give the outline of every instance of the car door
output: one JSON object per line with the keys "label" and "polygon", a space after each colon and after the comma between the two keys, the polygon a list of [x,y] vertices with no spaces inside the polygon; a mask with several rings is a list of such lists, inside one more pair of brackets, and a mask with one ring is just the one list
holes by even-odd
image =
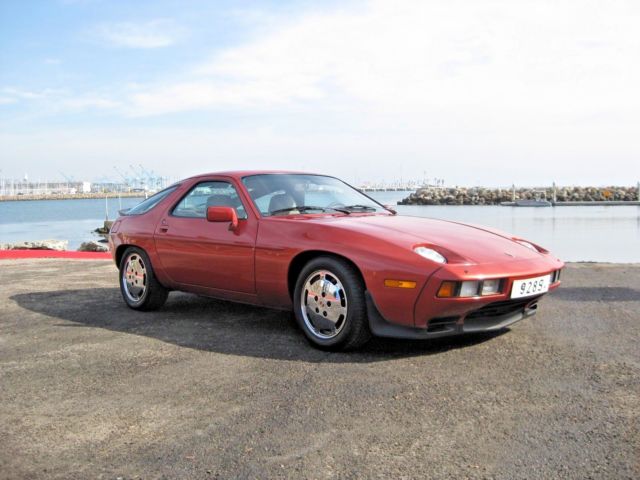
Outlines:
{"label": "car door", "polygon": [[[254,264],[254,254],[257,229],[257,220],[251,210],[246,208],[234,184],[228,179],[211,178],[213,179],[199,179],[178,202],[168,208],[157,225],[154,237],[158,256],[165,272],[176,283],[244,293],[255,293]],[[231,231],[227,222],[208,222],[206,216],[207,206],[229,206],[235,208],[238,216],[238,227]]]}

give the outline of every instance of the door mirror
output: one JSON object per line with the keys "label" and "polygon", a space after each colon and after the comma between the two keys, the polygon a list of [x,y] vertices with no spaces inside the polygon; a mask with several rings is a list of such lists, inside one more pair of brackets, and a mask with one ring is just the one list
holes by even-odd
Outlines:
{"label": "door mirror", "polygon": [[383,205],[385,209],[392,213],[392,214],[396,215],[397,213],[397,212],[393,206],[389,205]]}
{"label": "door mirror", "polygon": [[237,214],[234,208],[230,207],[222,206],[209,206],[207,209],[207,220],[210,222],[230,222],[229,230],[235,230],[238,226],[238,219]]}

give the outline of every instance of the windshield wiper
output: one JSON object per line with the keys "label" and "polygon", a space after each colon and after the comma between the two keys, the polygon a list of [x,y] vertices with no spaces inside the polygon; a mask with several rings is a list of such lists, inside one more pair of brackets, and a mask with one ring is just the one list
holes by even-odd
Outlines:
{"label": "windshield wiper", "polygon": [[326,211],[330,210],[348,214],[352,213],[345,208],[324,207],[303,205],[304,206],[296,206],[283,208],[268,212],[270,216],[275,214],[287,212],[291,211],[296,210],[300,212],[313,211],[311,210]]}
{"label": "windshield wiper", "polygon": [[351,205],[343,207],[345,209],[351,210],[366,211],[373,211],[373,212],[377,211],[377,208],[371,206],[359,204],[355,204],[357,205]]}

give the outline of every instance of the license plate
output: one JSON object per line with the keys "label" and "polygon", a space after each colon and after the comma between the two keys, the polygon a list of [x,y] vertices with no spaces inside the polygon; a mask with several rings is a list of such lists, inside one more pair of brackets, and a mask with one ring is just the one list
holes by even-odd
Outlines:
{"label": "license plate", "polygon": [[551,275],[546,275],[544,276],[519,280],[514,280],[510,298],[518,298],[536,295],[544,293],[548,291],[551,277]]}

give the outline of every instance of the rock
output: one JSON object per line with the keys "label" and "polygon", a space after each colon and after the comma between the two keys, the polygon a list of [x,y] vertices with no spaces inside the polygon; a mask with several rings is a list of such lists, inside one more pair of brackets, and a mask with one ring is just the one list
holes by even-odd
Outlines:
{"label": "rock", "polygon": [[104,235],[109,233],[110,230],[112,225],[113,225],[114,221],[106,220],[105,220],[102,227],[99,227],[94,230],[95,233],[102,234]]}
{"label": "rock", "polygon": [[102,243],[95,241],[89,241],[87,242],[83,242],[77,250],[83,252],[108,252],[109,250],[108,246]]}
{"label": "rock", "polygon": [[51,239],[49,240],[33,241],[21,242],[6,244],[2,244],[2,249],[7,250],[50,250],[65,251],[68,246],[68,240],[55,240]]}
{"label": "rock", "polygon": [[445,188],[435,187],[422,187],[398,203],[402,205],[416,204],[421,205],[497,205],[503,202],[526,199],[530,200],[539,199],[552,200],[554,196],[554,188],[557,202],[572,201],[632,201],[639,200],[637,187],[606,186],[608,187],[563,187],[520,188],[515,191],[508,189],[491,189],[483,187],[449,187]]}

